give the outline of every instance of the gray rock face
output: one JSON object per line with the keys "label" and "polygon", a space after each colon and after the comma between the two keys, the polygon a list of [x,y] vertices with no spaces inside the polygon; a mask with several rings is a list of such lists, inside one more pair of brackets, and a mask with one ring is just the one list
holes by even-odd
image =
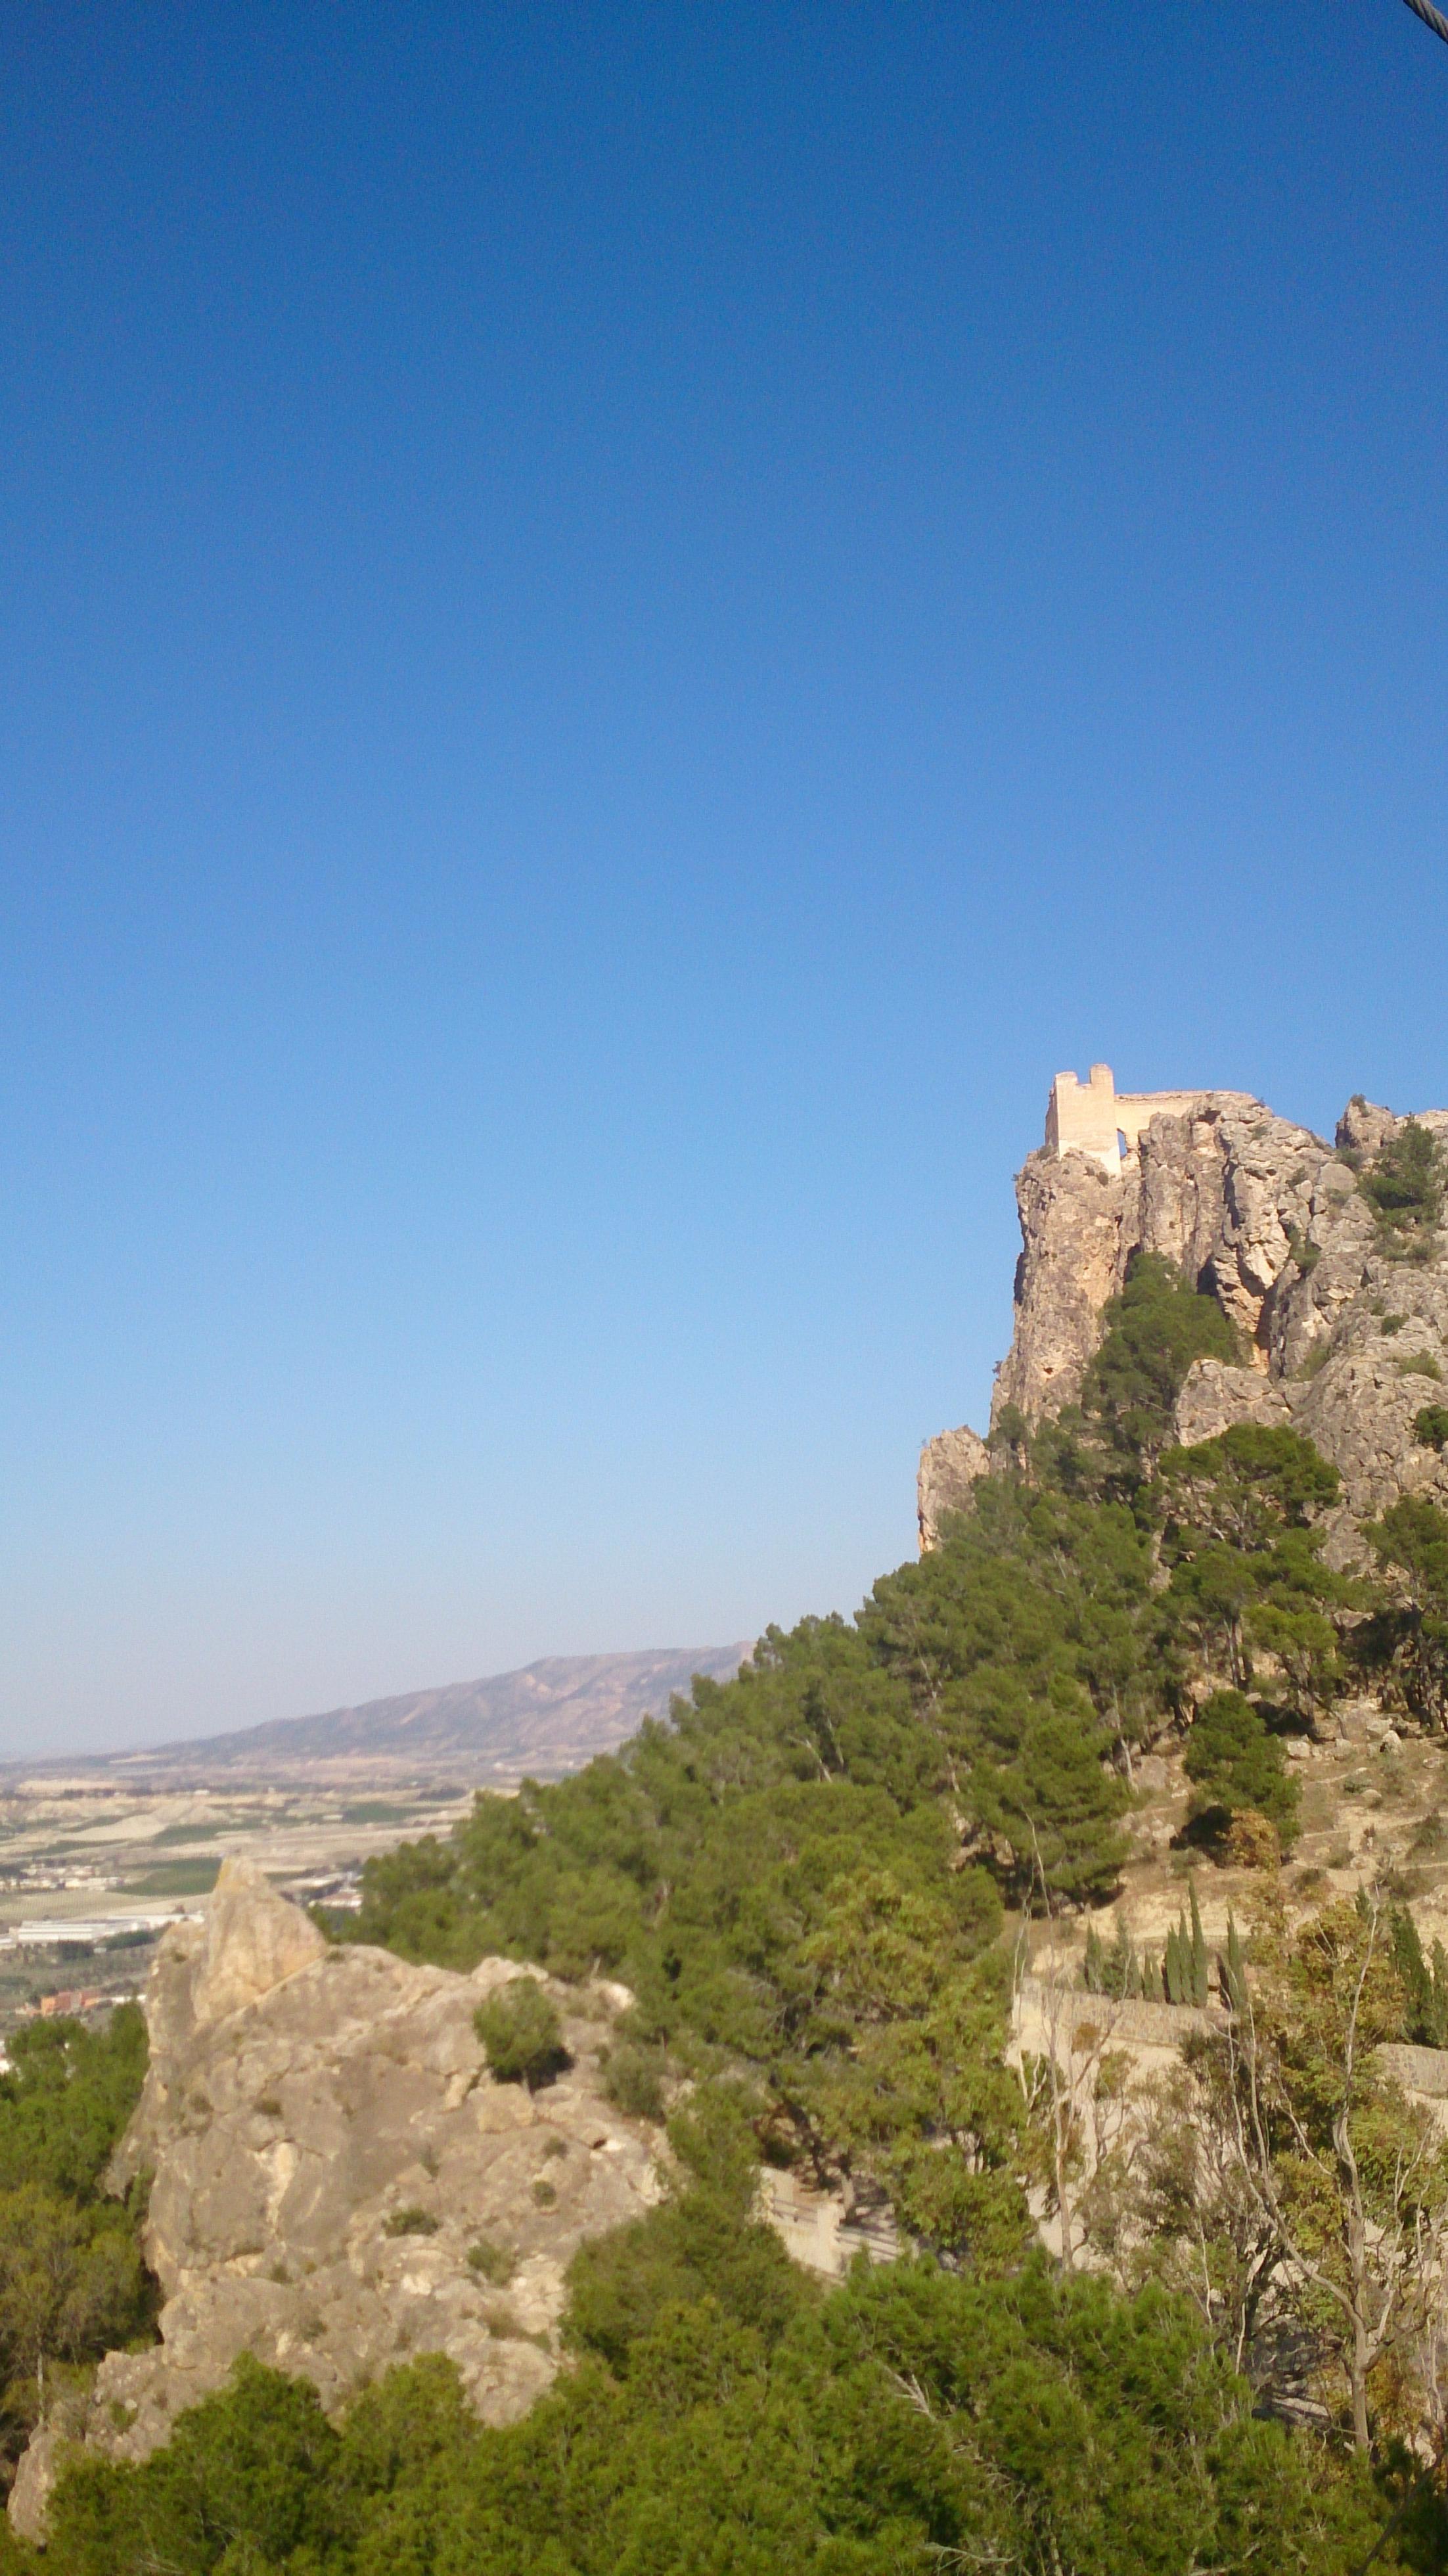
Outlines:
{"label": "gray rock face", "polygon": [[990,1454],[984,1441],[967,1426],[942,1433],[925,1445],[921,1455],[917,1488],[917,1512],[921,1553],[937,1545],[945,1516],[968,1508],[975,1484],[990,1471]]}
{"label": "gray rock face", "polygon": [[1271,1297],[1311,1219],[1319,1176],[1327,1166],[1355,1196],[1353,1177],[1319,1138],[1237,1095],[1203,1094],[1187,1114],[1155,1116],[1117,1176],[1082,1154],[1032,1154],[1016,1181],[1023,1243],[1016,1284],[1016,1325],[1011,1351],[999,1373],[992,1416],[1012,1404],[1034,1422],[1079,1396],[1084,1370],[1100,1339],[1100,1310],[1123,1284],[1129,1259],[1138,1249],[1156,1251],[1212,1290],[1241,1333],[1245,1350],[1261,1365]]}
{"label": "gray rock face", "polygon": [[[1393,1256],[1343,1154],[1303,1128],[1237,1096],[1205,1094],[1186,1113],[1155,1116],[1117,1176],[1085,1154],[1032,1154],[1016,1183],[1023,1235],[1012,1348],[998,1375],[992,1420],[1009,1404],[1037,1422],[1079,1395],[1085,1368],[1099,1341],[1101,1309],[1123,1283],[1129,1258],[1138,1248],[1162,1253],[1214,1294],[1242,1336],[1243,1364],[1198,1363],[1182,1394],[1176,1427],[1183,1440],[1207,1438],[1238,1421],[1291,1423],[1313,1439],[1344,1476],[1344,1504],[1328,1546],[1339,1562],[1355,1553],[1356,1526],[1405,1492],[1448,1502],[1448,1458],[1416,1440],[1412,1423],[1424,1405],[1448,1400],[1448,1237],[1420,1264]],[[1386,1109],[1355,1101],[1338,1127],[1338,1148],[1370,1160],[1403,1123]],[[1448,1142],[1448,1112],[1426,1112],[1420,1122]]]}
{"label": "gray rock face", "polygon": [[1118,1286],[1123,1268],[1122,1242],[1130,1180],[1110,1174],[1093,1158],[1072,1153],[1058,1159],[1043,1152],[1031,1155],[1016,1180],[1023,1245],[1015,1276],[1015,1328],[1011,1349],[998,1373],[992,1408],[993,1424],[1013,1404],[1033,1422],[1079,1397],[1084,1369],[1099,1339],[1099,1312]]}
{"label": "gray rock face", "polygon": [[1268,1427],[1290,1425],[1291,1409],[1283,1389],[1254,1369],[1210,1360],[1198,1363],[1190,1373],[1177,1406],[1176,1426],[1181,1442],[1190,1444],[1214,1438],[1237,1422],[1252,1422]]}
{"label": "gray rock face", "polygon": [[[627,1994],[619,1987],[565,1988],[543,1978],[561,2013],[571,2068],[537,2093],[491,2080],[472,2021],[482,1997],[526,1970],[491,1959],[467,1976],[407,1964],[378,1948],[333,1948],[246,1863],[226,1862],[205,1924],[178,1925],[165,1938],[146,2001],[152,2056],[142,2100],[116,2158],[114,2182],[153,2171],[146,2254],[165,2291],[159,2346],[103,2361],[81,2433],[94,2448],[139,2458],[165,2439],[175,2413],[221,2385],[240,2351],[313,2380],[329,2408],[396,2360],[436,2350],[452,2357],[483,2420],[503,2423],[520,2415],[552,2378],[565,2266],[582,2240],[639,2214],[658,2197],[657,2131],[622,2116],[600,2093],[599,2054]],[[33,2534],[42,2520],[53,2446],[44,2435],[32,2445],[12,2499],[12,2521]],[[496,2287],[467,2258],[486,2239],[513,2269]]]}
{"label": "gray rock face", "polygon": [[1385,2043],[1373,2052],[1377,2065],[1412,2096],[1440,2106],[1448,2101],[1448,2052],[1410,2044]]}

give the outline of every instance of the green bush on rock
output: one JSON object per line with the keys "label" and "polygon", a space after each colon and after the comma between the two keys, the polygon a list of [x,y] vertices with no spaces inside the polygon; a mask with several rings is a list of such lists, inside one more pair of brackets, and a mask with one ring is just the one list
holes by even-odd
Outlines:
{"label": "green bush on rock", "polygon": [[490,2072],[501,2083],[523,2083],[532,2091],[558,2073],[567,2063],[558,2011],[536,1979],[525,1975],[512,1979],[477,2007],[473,2026],[483,2045]]}

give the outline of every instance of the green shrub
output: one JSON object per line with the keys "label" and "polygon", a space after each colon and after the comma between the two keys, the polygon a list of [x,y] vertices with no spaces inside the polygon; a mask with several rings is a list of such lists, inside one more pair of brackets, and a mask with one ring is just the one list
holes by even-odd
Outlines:
{"label": "green shrub", "polygon": [[1171,1436],[1176,1401],[1191,1366],[1200,1357],[1232,1362],[1241,1356],[1237,1334],[1213,1296],[1190,1283],[1164,1256],[1142,1252],[1132,1258],[1124,1288],[1103,1310],[1103,1338],[1086,1372],[1082,1397],[1082,1415],[1125,1473],[1151,1459]]}
{"label": "green shrub", "polygon": [[63,2473],[46,2564],[52,2576],[219,2576],[484,2570],[493,2576],[713,2569],[786,2576],[878,2576],[878,2571],[948,2566],[1072,2570],[1072,2576],[1157,2576],[1192,2567],[1338,2576],[1370,2559],[1388,2571],[1441,2565],[1442,2520],[1431,2482],[1413,2523],[1388,2524],[1403,2476],[1379,2482],[1320,2442],[1253,2415],[1253,2392],[1212,2349],[1200,2321],[1156,2285],[1123,2299],[1090,2272],[1058,2273],[1038,2256],[1002,2279],[910,2262],[859,2270],[825,2292],[766,2247],[695,2243],[661,2265],[637,2238],[629,2250],[649,2289],[603,2345],[575,2331],[584,2355],[516,2425],[479,2426],[450,2365],[433,2355],[391,2372],[332,2427],[311,2387],[242,2360],[228,2389],[182,2416],[170,2443],[142,2463],[83,2458]]}
{"label": "green shrub", "polygon": [[606,2097],[627,2116],[657,2122],[664,2117],[663,2081],[667,2061],[662,2053],[627,2041],[612,2048],[603,2074],[602,2087]]}
{"label": "green shrub", "polygon": [[1448,2045],[1448,1957],[1440,1940],[1434,1940],[1431,1961],[1424,1955],[1414,1919],[1405,1905],[1392,1910],[1391,1923],[1394,1960],[1405,1992],[1405,2013],[1402,2037],[1409,2042],[1440,2049]]}
{"label": "green shrub", "polygon": [[490,2239],[480,2238],[467,2248],[466,2259],[470,2268],[495,2287],[502,2288],[511,2280],[516,2269],[516,2256]]}
{"label": "green shrub", "polygon": [[1161,1990],[1160,1979],[1150,1952],[1138,1954],[1123,1916],[1118,1916],[1113,1940],[1109,1949],[1102,1941],[1095,1924],[1087,1926],[1081,1982],[1085,1990],[1117,2000],[1158,2000]]}
{"label": "green shrub", "polygon": [[1279,1742],[1270,1734],[1260,1713],[1239,1690],[1218,1690],[1202,1705],[1190,1732],[1183,1767],[1198,1793],[1193,1808],[1199,1817],[1219,1810],[1228,1819],[1251,1809],[1269,1818],[1285,1842],[1295,1835],[1299,1786],[1288,1772]]}
{"label": "green shrub", "polygon": [[1023,1450],[1029,1443],[1030,1427],[1027,1417],[1019,1406],[1009,1402],[999,1408],[992,1422],[988,1443],[1006,1451]]}
{"label": "green shrub", "polygon": [[438,2232],[440,2221],[436,2215],[419,2206],[411,2205],[390,2213],[384,2223],[384,2233],[392,2238],[416,2235],[430,2236]]}
{"label": "green shrub", "polygon": [[1423,1408],[1415,1415],[1413,1427],[1415,1439],[1422,1445],[1441,1453],[1448,1445],[1448,1405],[1434,1404]]}
{"label": "green shrub", "polygon": [[1359,1178],[1359,1188],[1374,1210],[1381,1247],[1396,1256],[1423,1260],[1431,1255],[1433,1238],[1444,1214],[1443,1160],[1434,1135],[1410,1117],[1382,1147],[1370,1168]]}
{"label": "green shrub", "polygon": [[145,2270],[140,2241],[146,2198],[145,2181],[135,2183],[123,2204],[103,2195],[105,2168],[137,2102],[146,2067],[146,2030],[138,2008],[126,2005],[97,2031],[69,2018],[36,2019],[8,2035],[9,2069],[0,2076],[0,2482],[37,2418],[43,2387],[54,2388],[63,2370],[93,2363],[106,2351],[146,2336],[154,2327],[156,2284]]}
{"label": "green shrub", "polygon": [[1194,1881],[1189,1888],[1190,1918],[1181,1915],[1167,1933],[1161,1976],[1169,2004],[1205,2007],[1209,2000],[1209,1956],[1199,1910]]}
{"label": "green shrub", "polygon": [[766,2351],[778,2343],[794,2320],[816,2307],[819,2293],[815,2282],[794,2265],[773,2229],[749,2216],[736,2195],[705,2183],[678,2190],[646,2215],[582,2245],[569,2266],[564,2341],[574,2352],[599,2358],[623,2379],[629,2375],[634,2354],[681,2308],[706,2301],[720,2319],[759,2338]]}
{"label": "green shrub", "polygon": [[518,1976],[485,2000],[474,2014],[474,2028],[483,2045],[490,2071],[497,2082],[526,2084],[530,2092],[556,2075],[567,2063],[559,2017],[552,2001],[533,1977]]}
{"label": "green shrub", "polygon": [[339,2437],[328,2423],[316,2391],[306,2380],[267,2369],[243,2352],[225,2389],[182,2413],[170,2440],[144,2467],[87,2456],[78,2462],[55,2509],[44,2565],[58,2576],[136,2576],[143,2570],[166,2570],[168,2576],[208,2576],[225,2565],[226,2576],[267,2576],[284,2566],[320,2568],[323,2548],[337,2529]]}
{"label": "green shrub", "polygon": [[1378,1613],[1372,1625],[1379,1633],[1379,1643],[1399,1671],[1409,1709],[1435,1727],[1448,1725],[1448,1514],[1422,1496],[1402,1495],[1376,1522],[1365,1525],[1364,1534],[1393,1579],[1396,1607]]}

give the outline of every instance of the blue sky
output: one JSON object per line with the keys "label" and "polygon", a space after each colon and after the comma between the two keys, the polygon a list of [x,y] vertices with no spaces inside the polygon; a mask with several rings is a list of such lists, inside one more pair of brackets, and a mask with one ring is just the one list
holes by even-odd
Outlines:
{"label": "blue sky", "polygon": [[1050,1074],[1106,1056],[1124,1088],[1218,1081],[1328,1130],[1353,1089],[1406,1106],[1448,1102],[1448,738],[1445,734],[1448,54],[1397,0],[927,6],[66,7],[0,25],[0,981],[4,981],[1,1755],[98,1746],[262,1719],[572,1651],[723,1640],[857,1599],[911,1544],[916,1447],[942,1424],[981,1419],[1009,1326],[1014,1168],[1038,1138]]}

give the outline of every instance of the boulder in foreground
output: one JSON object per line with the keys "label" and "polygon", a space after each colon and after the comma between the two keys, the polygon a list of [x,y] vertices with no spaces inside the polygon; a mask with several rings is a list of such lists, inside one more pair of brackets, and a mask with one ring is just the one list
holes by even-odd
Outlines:
{"label": "boulder in foreground", "polygon": [[[68,2429],[111,2456],[141,2458],[166,2439],[176,2414],[222,2385],[240,2352],[312,2380],[329,2408],[398,2361],[433,2351],[452,2358],[482,2420],[502,2424],[522,2414],[555,2374],[566,2265],[582,2240],[635,2217],[658,2197],[657,2130],[621,2115],[601,2094],[600,2058],[627,1993],[617,1986],[565,1987],[541,1978],[560,2016],[569,2064],[538,2092],[492,2079],[473,2025],[480,2001],[513,1978],[539,1973],[491,1958],[465,1977],[362,1946],[335,1947],[248,1862],[226,1862],[204,1922],[175,1925],[163,1942],[145,2002],[152,2054],[144,2094],[112,2167],[116,2188],[153,2173],[145,2251],[165,2293],[157,2347],[103,2360],[83,2420]],[[40,2536],[60,2435],[54,2426],[31,2442],[11,2497],[11,2521],[25,2535]]]}

